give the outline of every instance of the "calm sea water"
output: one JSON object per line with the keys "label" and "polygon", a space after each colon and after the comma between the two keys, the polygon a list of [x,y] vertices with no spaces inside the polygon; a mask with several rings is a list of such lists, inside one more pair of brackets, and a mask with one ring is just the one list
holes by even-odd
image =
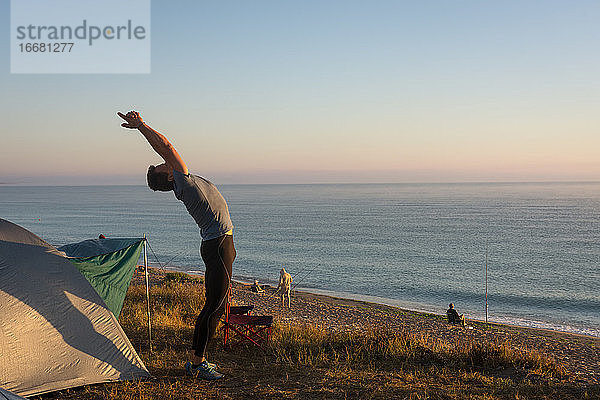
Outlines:
{"label": "calm sea water", "polygon": [[[257,279],[269,283],[275,282],[282,265],[293,275],[298,286],[316,292],[361,299],[443,314],[450,301],[469,318],[485,319],[485,265],[487,248],[489,316],[491,321],[561,330],[600,336],[600,183],[496,184],[383,184],[361,185],[224,185],[219,187],[228,202],[235,227],[235,239],[238,256],[234,265],[234,276],[241,280]],[[146,235],[160,265],[168,262],[168,268],[188,271],[203,271],[203,265],[198,254],[199,232],[185,208],[171,193],[155,193],[143,186],[31,187],[23,186],[0,186],[0,216],[27,228],[52,244],[59,245],[97,237],[100,232],[110,237]]]}

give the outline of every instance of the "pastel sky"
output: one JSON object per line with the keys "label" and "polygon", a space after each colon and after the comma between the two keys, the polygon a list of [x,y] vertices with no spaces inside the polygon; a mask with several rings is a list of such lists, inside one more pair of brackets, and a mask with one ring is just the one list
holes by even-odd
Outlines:
{"label": "pastel sky", "polygon": [[600,180],[600,28],[600,4],[597,0],[419,1],[307,1],[153,1],[151,13],[151,74],[10,74],[10,8],[7,0],[0,3],[0,111],[2,118],[0,149],[0,182],[26,184],[144,184],[146,165],[161,162],[140,134],[121,128],[116,111],[138,110],[149,124],[169,137],[192,171],[219,183],[420,182]]}

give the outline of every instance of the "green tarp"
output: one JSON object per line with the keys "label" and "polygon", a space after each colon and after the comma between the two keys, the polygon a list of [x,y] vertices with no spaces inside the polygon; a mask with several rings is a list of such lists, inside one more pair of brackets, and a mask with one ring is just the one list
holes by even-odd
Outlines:
{"label": "green tarp", "polygon": [[117,318],[120,314],[126,293],[130,283],[145,240],[137,237],[136,239],[95,239],[67,245],[60,247],[59,250],[65,252],[69,259],[84,276],[103,299],[108,307]]}

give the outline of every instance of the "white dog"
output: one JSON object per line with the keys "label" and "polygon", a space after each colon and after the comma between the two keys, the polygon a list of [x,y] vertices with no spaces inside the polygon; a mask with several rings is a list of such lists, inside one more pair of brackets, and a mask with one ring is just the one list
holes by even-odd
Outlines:
{"label": "white dog", "polygon": [[291,288],[293,279],[291,275],[286,272],[283,267],[280,272],[280,275],[278,289],[281,293],[282,306],[285,306],[285,297],[287,294],[288,300],[288,309],[291,304]]}

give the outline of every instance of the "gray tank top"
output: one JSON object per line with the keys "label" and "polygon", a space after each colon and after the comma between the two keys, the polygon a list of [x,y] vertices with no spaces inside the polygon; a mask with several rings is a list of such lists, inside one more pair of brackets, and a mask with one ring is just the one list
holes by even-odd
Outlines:
{"label": "gray tank top", "polygon": [[210,240],[222,236],[233,228],[227,205],[225,200],[214,184],[204,178],[190,174],[186,175],[178,171],[173,170],[174,184],[174,191],[176,198],[183,202],[191,216],[193,217],[200,229],[200,234],[203,240]]}

